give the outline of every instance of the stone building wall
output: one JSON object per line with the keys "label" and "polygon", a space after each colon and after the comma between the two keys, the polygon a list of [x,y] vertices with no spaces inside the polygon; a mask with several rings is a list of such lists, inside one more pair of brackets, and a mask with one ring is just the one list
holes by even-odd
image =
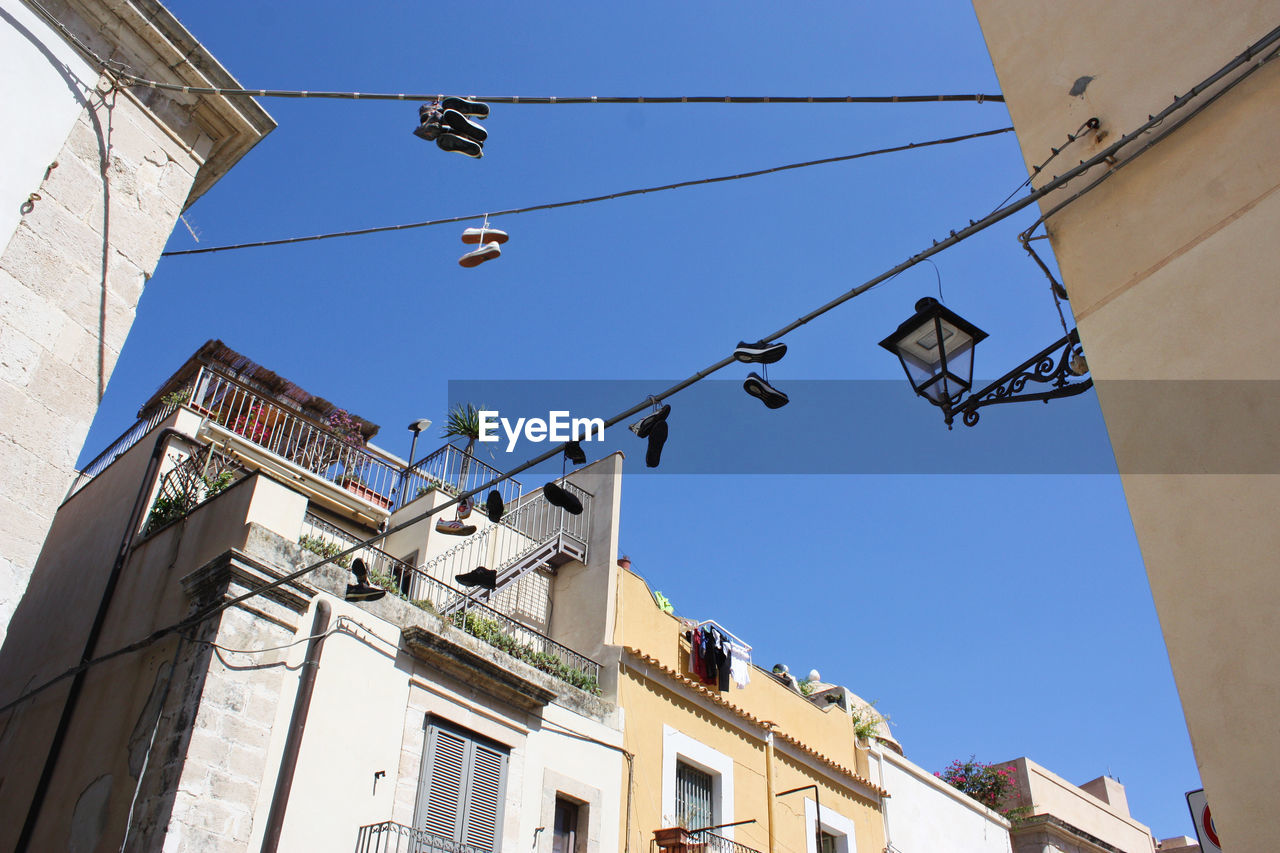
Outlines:
{"label": "stone building wall", "polygon": [[[31,129],[0,144],[8,174],[2,183],[0,227],[0,642],[22,595],[53,516],[71,483],[75,462],[133,320],[142,291],[182,210],[275,125],[253,101],[164,96],[148,91],[145,100],[113,86],[86,58],[74,54],[67,41],[19,0],[0,0],[0,39],[7,79],[0,84],[0,125]],[[54,0],[47,7],[97,54],[171,81],[202,85],[235,85],[234,81],[161,5],[140,0]],[[76,115],[69,131],[44,113]]]}

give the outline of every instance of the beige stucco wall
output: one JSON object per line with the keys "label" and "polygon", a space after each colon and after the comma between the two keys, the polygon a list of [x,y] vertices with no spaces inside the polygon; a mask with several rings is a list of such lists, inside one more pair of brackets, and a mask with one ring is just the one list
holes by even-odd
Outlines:
{"label": "beige stucco wall", "polygon": [[[281,840],[281,850],[352,849],[360,826],[391,820],[411,825],[422,757],[424,715],[435,714],[511,747],[501,850],[550,852],[551,837],[534,831],[549,824],[557,792],[586,803],[583,853],[616,853],[624,777],[621,726],[615,709],[511,658],[396,598],[358,605],[337,599],[351,576],[337,567],[326,567],[267,595],[257,596],[192,630],[180,650],[172,639],[91,669],[30,849],[117,849],[135,788],[139,791],[129,849],[257,849],[262,841],[317,600],[329,602],[333,632],[325,641]],[[97,649],[116,649],[218,598],[251,590],[313,558],[296,545],[308,497],[285,483],[261,474],[248,477],[180,519],[136,543]],[[0,661],[0,703],[66,669],[77,659],[159,431],[170,423],[193,435],[202,421],[196,413],[181,409],[65,503],[37,566],[34,592],[22,601]],[[12,845],[22,824],[67,691],[57,687],[20,706],[0,727],[0,846]],[[496,699],[483,680],[451,676],[406,651],[400,633],[405,624],[425,625],[504,667],[514,667],[557,698],[542,708]],[[142,766],[164,683],[172,684],[145,773]],[[183,456],[182,439],[174,439],[165,461]]]}
{"label": "beige stucco wall", "polygon": [[[34,131],[5,135],[4,217],[0,217],[0,510],[0,642],[25,587],[55,511],[70,485],[76,459],[131,325],[142,290],[182,209],[275,125],[253,102],[149,94],[145,103],[128,90],[110,91],[110,84],[53,29],[18,0],[4,0],[0,5],[0,45],[5,53],[0,85],[0,125]],[[158,3],[96,0],[51,0],[45,7],[100,54],[172,80],[175,75],[208,75],[224,84],[231,78]],[[32,193],[39,197],[17,219],[13,214]]]}
{"label": "beige stucco wall", "polygon": [[1017,789],[1021,797],[1019,804],[1029,808],[1028,815],[1051,815],[1126,853],[1151,853],[1154,845],[1149,828],[1130,817],[1123,796],[1123,787],[1112,781],[1121,790],[1121,805],[1108,803],[1026,758],[1022,757],[997,766],[1014,766]]}
{"label": "beige stucco wall", "polygon": [[[71,838],[120,838],[139,777],[143,779],[134,829],[144,838],[171,825],[176,834],[193,831],[246,838],[251,823],[235,810],[230,792],[247,784],[247,764],[261,777],[264,751],[251,735],[272,717],[279,690],[278,677],[262,690],[253,690],[251,670],[238,672],[216,663],[210,646],[171,638],[90,668],[30,846],[35,850],[67,849]],[[36,567],[31,595],[25,597],[13,621],[10,641],[0,655],[0,703],[63,672],[78,661],[154,443],[145,439],[63,506]],[[191,604],[180,578],[226,549],[246,547],[252,519],[276,519],[297,530],[306,501],[277,482],[251,476],[186,517],[136,543],[114,597],[95,653],[118,649],[182,618]],[[0,744],[0,846],[12,847],[22,826],[71,682],[65,681],[17,707],[6,720]],[[256,608],[270,619],[247,618],[239,609],[186,635],[232,648],[277,646],[289,639],[293,615],[277,603],[263,599]],[[183,760],[191,730],[202,731],[212,743],[195,746],[202,761],[219,748],[227,762],[236,743],[247,753],[235,764],[243,778],[232,778],[228,768],[187,772]],[[160,693],[169,671],[174,673],[161,735],[142,773]],[[101,805],[85,815],[80,799],[97,782],[106,790]]]}
{"label": "beige stucco wall", "polygon": [[[1280,645],[1280,587],[1275,578],[1280,542],[1280,477],[1276,472],[1275,394],[1262,384],[1246,390],[1243,402],[1227,411],[1228,380],[1275,380],[1280,366],[1272,355],[1277,339],[1280,204],[1280,165],[1273,142],[1280,130],[1280,65],[1271,63],[1051,221],[1048,230],[1072,302],[1123,481],[1200,771],[1225,849],[1247,853],[1274,849],[1270,819],[1279,801],[1273,773],[1280,760],[1280,736],[1271,711],[1280,700],[1280,671],[1271,660]],[[1223,6],[1184,0],[1075,5],[974,0],[1027,163],[1040,161],[1088,116],[1099,116],[1108,139],[1071,149],[1072,164],[1135,127],[1222,66],[1280,22],[1280,1],[1260,0]],[[1080,98],[1067,94],[1075,80],[1094,77]],[[1124,380],[1189,380],[1186,384],[1120,383]]]}

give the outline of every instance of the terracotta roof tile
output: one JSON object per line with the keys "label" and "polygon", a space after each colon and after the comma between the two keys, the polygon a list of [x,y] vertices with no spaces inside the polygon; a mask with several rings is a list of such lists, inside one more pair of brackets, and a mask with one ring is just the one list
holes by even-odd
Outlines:
{"label": "terracotta roof tile", "polygon": [[[732,712],[739,717],[760,726],[765,726],[765,721],[735,704],[725,699],[717,692],[711,690],[676,671],[644,652],[629,646],[623,646],[626,652],[664,673],[671,679],[691,689]],[[815,758],[830,767],[868,788],[881,797],[889,797],[888,792],[857,773],[832,759],[826,755],[813,749],[787,733],[775,728],[775,735],[806,754]]]}

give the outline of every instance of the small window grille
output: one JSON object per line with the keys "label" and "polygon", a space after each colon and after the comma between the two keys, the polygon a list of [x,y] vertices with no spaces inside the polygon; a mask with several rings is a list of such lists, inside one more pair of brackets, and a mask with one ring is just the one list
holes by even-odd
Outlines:
{"label": "small window grille", "polygon": [[700,829],[714,824],[712,799],[713,791],[713,778],[711,774],[683,762],[677,762],[676,783],[676,820],[678,825],[690,829]]}

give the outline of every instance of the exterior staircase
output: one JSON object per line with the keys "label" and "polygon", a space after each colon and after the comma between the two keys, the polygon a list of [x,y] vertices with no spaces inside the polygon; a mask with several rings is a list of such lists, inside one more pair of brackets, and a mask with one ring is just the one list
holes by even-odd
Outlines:
{"label": "exterior staircase", "polygon": [[[488,603],[500,611],[507,610],[503,605],[504,591],[514,591],[516,584],[538,569],[553,570],[571,561],[585,562],[588,555],[592,494],[567,481],[562,486],[576,495],[583,504],[584,512],[576,517],[549,503],[540,491],[526,496],[498,522],[484,527],[445,552],[416,568],[414,575],[421,574],[451,584],[455,575],[466,573],[479,566],[489,567],[498,572],[495,589],[462,594],[441,608],[441,614],[447,616],[463,608],[470,602]],[[414,582],[411,578],[408,594],[411,599],[415,597]]]}

